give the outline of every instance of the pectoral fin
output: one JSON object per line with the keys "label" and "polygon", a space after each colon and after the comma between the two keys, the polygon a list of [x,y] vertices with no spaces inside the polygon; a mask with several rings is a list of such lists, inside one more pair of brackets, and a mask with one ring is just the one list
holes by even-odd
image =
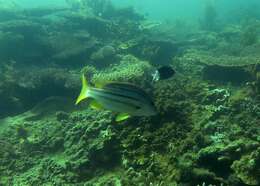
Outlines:
{"label": "pectoral fin", "polygon": [[121,113],[117,115],[116,118],[116,122],[119,122],[127,119],[131,116],[127,113]]}
{"label": "pectoral fin", "polygon": [[99,102],[98,102],[94,100],[93,99],[90,103],[90,107],[94,109],[100,110],[103,109],[102,103],[101,105]]}

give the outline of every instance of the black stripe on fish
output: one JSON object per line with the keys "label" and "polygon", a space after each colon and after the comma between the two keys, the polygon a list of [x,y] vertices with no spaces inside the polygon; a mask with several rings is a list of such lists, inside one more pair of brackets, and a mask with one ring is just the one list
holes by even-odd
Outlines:
{"label": "black stripe on fish", "polygon": [[[105,94],[110,94],[110,95],[119,97],[128,99],[133,100],[139,102],[143,102],[142,97],[141,99],[136,97],[136,96],[130,96],[131,92],[126,92],[124,93],[129,93],[129,95],[127,94],[128,95],[121,93],[123,92],[118,92],[118,90],[108,89],[95,89],[96,92],[101,92]],[[138,96],[140,95],[136,95]]]}
{"label": "black stripe on fish", "polygon": [[147,100],[151,100],[148,94],[143,90],[139,87],[135,85],[128,83],[123,83],[113,82],[108,84],[103,87],[105,89],[110,89],[110,90],[118,92],[123,91],[131,93],[133,93],[146,99]]}
{"label": "black stripe on fish", "polygon": [[[120,94],[119,96],[116,94],[112,94],[105,92],[102,91],[104,90],[99,90],[97,91],[104,94],[100,94],[97,96],[101,97],[105,98],[105,99],[119,103],[120,103],[131,106],[132,107],[136,109],[140,109],[141,107],[131,102],[127,100],[123,101],[124,100],[120,99]],[[131,96],[130,98],[126,98],[128,99],[132,99]],[[134,100],[139,102],[141,101],[138,100]],[[112,97],[110,95],[114,96],[114,98]],[[118,97],[118,99],[114,99],[117,97]]]}

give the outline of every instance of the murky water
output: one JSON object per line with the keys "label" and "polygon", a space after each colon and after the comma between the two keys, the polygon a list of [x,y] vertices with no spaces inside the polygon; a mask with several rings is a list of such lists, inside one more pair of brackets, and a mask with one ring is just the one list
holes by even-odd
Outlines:
{"label": "murky water", "polygon": [[234,186],[259,185],[260,163],[260,29],[260,2],[255,0],[94,0],[0,0],[0,186],[62,185],[103,186],[113,185],[132,186],[136,185],[173,186],[221,185]]}

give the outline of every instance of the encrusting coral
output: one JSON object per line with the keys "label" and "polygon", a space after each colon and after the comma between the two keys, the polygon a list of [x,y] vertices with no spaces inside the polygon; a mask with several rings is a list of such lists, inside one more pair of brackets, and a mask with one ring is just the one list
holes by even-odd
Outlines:
{"label": "encrusting coral", "polygon": [[[149,185],[228,185],[232,186],[245,185],[259,185],[259,133],[260,113],[259,94],[260,90],[259,55],[259,40],[253,35],[259,31],[249,28],[244,30],[242,24],[238,23],[221,28],[215,23],[209,22],[217,19],[217,11],[214,6],[208,6],[205,13],[211,17],[205,17],[203,30],[197,25],[176,21],[175,29],[168,24],[161,23],[145,25],[146,19],[130,8],[115,9],[107,0],[93,1],[71,1],[72,8],[59,9],[47,8],[0,12],[0,50],[0,74],[0,185]],[[153,100],[158,114],[150,117],[132,117],[122,122],[115,122],[116,114],[107,110],[95,110],[89,107],[88,101],[75,107],[75,100],[80,90],[80,77],[83,73],[92,86],[112,81],[127,82],[135,84],[145,90]],[[152,81],[154,71],[164,65],[172,67],[176,72],[174,76],[166,80]],[[194,26],[192,31],[186,30],[190,26]],[[179,41],[175,34],[182,36]],[[1,16],[7,13],[11,16]]]}

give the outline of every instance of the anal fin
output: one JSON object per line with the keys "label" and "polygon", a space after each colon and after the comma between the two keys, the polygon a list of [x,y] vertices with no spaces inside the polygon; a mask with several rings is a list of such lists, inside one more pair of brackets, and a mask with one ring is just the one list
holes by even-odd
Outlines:
{"label": "anal fin", "polygon": [[90,103],[90,107],[94,109],[99,110],[103,109],[102,103],[101,105],[99,102],[98,102],[94,100],[93,99]]}
{"label": "anal fin", "polygon": [[116,122],[119,122],[127,119],[131,116],[127,113],[121,113],[117,115],[116,118]]}

